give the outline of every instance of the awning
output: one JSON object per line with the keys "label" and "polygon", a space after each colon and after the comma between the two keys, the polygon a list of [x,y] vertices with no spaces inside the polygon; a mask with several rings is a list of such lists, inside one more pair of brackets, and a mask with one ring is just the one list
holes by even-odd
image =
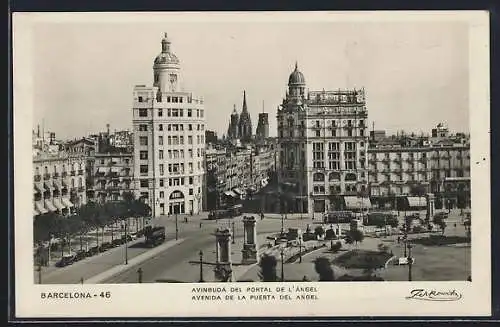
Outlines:
{"label": "awning", "polygon": [[45,208],[49,211],[53,212],[57,211],[57,209],[50,200],[45,200],[44,203],[45,204]]}
{"label": "awning", "polygon": [[233,197],[236,198],[238,197],[238,195],[232,191],[226,191],[223,193],[227,196]]}
{"label": "awning", "polygon": [[42,187],[41,183],[35,183],[34,186],[36,190],[40,193],[43,193],[44,192],[43,185]]}
{"label": "awning", "polygon": [[54,185],[56,189],[61,190],[61,183],[59,181],[55,180],[53,181],[53,185]]}
{"label": "awning", "polygon": [[354,210],[367,209],[371,208],[371,203],[369,198],[364,198],[352,196],[345,196],[344,199],[345,204],[345,208],[348,210]]}
{"label": "awning", "polygon": [[42,201],[41,203],[41,201],[37,201],[36,203],[35,201],[35,206],[36,210],[42,214],[49,212],[44,208]]}
{"label": "awning", "polygon": [[56,198],[54,198],[53,201],[54,206],[59,210],[61,210],[65,208],[66,207],[62,204],[60,199]]}
{"label": "awning", "polygon": [[407,197],[409,207],[426,207],[427,205],[427,199],[424,197]]}
{"label": "awning", "polygon": [[73,207],[74,206],[71,201],[67,198],[66,197],[62,197],[61,200],[63,204],[64,205],[69,208]]}
{"label": "awning", "polygon": [[241,196],[241,195],[245,194],[238,188],[234,188],[233,191],[235,193]]}
{"label": "awning", "polygon": [[47,191],[48,190],[52,191],[53,189],[53,185],[49,182],[44,182],[44,187]]}

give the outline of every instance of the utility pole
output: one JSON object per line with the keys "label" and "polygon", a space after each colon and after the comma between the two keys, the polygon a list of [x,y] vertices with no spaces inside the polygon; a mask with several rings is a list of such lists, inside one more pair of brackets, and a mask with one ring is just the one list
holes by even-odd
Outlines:
{"label": "utility pole", "polygon": [[299,263],[302,263],[302,237],[303,236],[299,235]]}
{"label": "utility pole", "polygon": [[233,235],[232,240],[232,244],[235,244],[235,223],[233,220],[232,225],[232,232],[233,234],[232,237]]}

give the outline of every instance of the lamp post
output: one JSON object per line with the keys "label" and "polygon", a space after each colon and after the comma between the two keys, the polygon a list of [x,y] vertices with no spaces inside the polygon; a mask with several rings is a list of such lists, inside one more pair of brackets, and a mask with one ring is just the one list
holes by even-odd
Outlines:
{"label": "lamp post", "polygon": [[235,244],[235,223],[233,220],[232,225],[232,236],[233,234],[232,240],[232,244]]}
{"label": "lamp post", "polygon": [[407,245],[408,249],[408,281],[412,281],[412,268],[413,260],[411,252],[412,246],[413,245],[409,244]]}
{"label": "lamp post", "polygon": [[200,265],[200,277],[199,282],[204,282],[203,277],[203,254],[202,250],[199,251]]}
{"label": "lamp post", "polygon": [[177,241],[178,239],[178,214],[176,211],[175,216],[175,225],[176,237],[175,235]]}
{"label": "lamp post", "polygon": [[284,215],[282,212],[281,217],[281,233],[283,236],[284,232]]}
{"label": "lamp post", "polygon": [[299,235],[299,263],[302,263],[302,235]]}
{"label": "lamp post", "polygon": [[124,225],[122,225],[124,231],[125,241],[125,250],[124,248],[125,254],[125,265],[128,265],[128,232],[127,234],[128,227],[128,223],[126,222],[124,222]]}
{"label": "lamp post", "polygon": [[281,280],[283,283],[284,279],[284,249],[283,246],[280,250],[281,260]]}
{"label": "lamp post", "polygon": [[[333,250],[333,235],[331,235],[330,245],[331,247],[332,252]],[[330,225],[330,230],[331,228],[332,233],[334,233],[333,226],[332,222]]]}
{"label": "lamp post", "polygon": [[39,259],[37,271],[38,273],[38,284],[42,284],[42,267],[40,257]]}

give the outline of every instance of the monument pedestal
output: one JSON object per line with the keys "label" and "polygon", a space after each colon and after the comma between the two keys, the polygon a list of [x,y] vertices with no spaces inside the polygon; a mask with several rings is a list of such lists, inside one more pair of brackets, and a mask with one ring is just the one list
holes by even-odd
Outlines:
{"label": "monument pedestal", "polygon": [[256,245],[254,244],[245,244],[243,245],[242,256],[242,264],[250,264],[257,263],[257,252]]}
{"label": "monument pedestal", "polygon": [[216,265],[214,269],[214,275],[215,279],[219,281],[224,282],[232,281],[232,272],[231,249],[231,239],[232,235],[229,229],[219,229],[215,232],[216,240]]}

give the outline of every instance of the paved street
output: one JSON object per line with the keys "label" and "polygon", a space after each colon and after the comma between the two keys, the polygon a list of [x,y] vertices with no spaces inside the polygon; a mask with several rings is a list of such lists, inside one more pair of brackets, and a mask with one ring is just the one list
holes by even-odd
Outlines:
{"label": "paved street", "polygon": [[[50,284],[80,283],[81,279],[87,280],[116,266],[123,265],[123,270],[109,279],[104,279],[102,283],[135,283],[138,279],[137,269],[141,268],[143,272],[143,282],[168,281],[195,282],[199,280],[200,273],[199,264],[193,263],[199,261],[199,251],[203,250],[203,261],[207,263],[215,263],[215,237],[213,233],[217,227],[225,227],[231,229],[234,220],[236,237],[232,249],[232,258],[234,263],[241,261],[241,251],[243,240],[243,228],[242,217],[238,217],[233,220],[223,219],[212,221],[206,219],[207,213],[195,216],[188,216],[188,222],[183,221],[185,216],[177,216],[178,235],[183,241],[132,266],[125,266],[125,246],[118,247],[93,257],[85,259],[70,266],[62,268],[49,267],[42,270],[42,282]],[[433,248],[416,246],[414,252],[417,262],[414,268],[415,280],[429,280],[429,272],[437,280],[461,279],[470,270],[465,263],[470,261],[470,248],[446,247]],[[324,248],[305,255],[301,263],[285,264],[286,278],[301,279],[305,275],[312,280],[318,279],[313,264],[314,259],[320,256],[331,256]],[[262,221],[256,214],[259,247],[267,242],[265,237],[271,233],[278,233],[281,228],[281,214],[267,214]],[[315,221],[305,215],[289,214],[283,221],[285,231],[289,228],[298,228],[304,231],[308,224],[312,231],[320,223],[318,214]],[[258,266],[240,266],[235,265],[233,269],[238,280],[245,279],[258,280]],[[165,226],[167,230],[167,242],[175,239],[175,216],[164,216],[154,220],[153,224]],[[445,235],[461,235],[465,233],[458,213],[451,213]],[[381,275],[390,280],[407,280],[407,267],[391,267]],[[146,253],[150,250],[141,246],[142,238],[130,243],[127,251],[129,260]],[[382,239],[367,237],[357,248],[376,250]],[[383,240],[396,255],[402,255],[402,249],[396,241],[396,235]],[[204,281],[214,281],[213,265],[203,264]],[[451,266],[452,273],[447,273],[446,268]],[[35,271],[35,281],[39,274]],[[337,274],[342,273],[338,269]],[[440,272],[436,273],[437,268]]]}

